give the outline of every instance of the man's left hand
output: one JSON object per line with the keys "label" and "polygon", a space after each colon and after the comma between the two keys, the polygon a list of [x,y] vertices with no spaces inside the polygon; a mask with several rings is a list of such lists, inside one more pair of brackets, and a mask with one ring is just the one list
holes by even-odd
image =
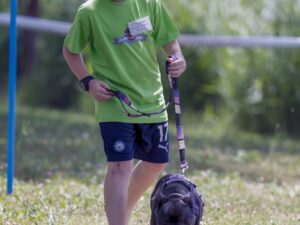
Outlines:
{"label": "man's left hand", "polygon": [[173,77],[179,77],[186,69],[186,62],[183,56],[181,55],[174,55],[177,56],[173,58],[175,58],[175,60],[169,57],[168,59],[167,57],[168,67],[168,75],[172,76]]}

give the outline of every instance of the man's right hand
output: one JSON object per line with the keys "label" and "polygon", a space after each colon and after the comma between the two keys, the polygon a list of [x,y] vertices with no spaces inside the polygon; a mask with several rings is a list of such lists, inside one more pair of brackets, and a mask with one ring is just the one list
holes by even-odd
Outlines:
{"label": "man's right hand", "polygon": [[94,97],[97,101],[106,101],[113,97],[112,93],[107,90],[108,89],[110,89],[110,87],[105,83],[96,79],[94,79],[90,81],[89,86],[89,94]]}

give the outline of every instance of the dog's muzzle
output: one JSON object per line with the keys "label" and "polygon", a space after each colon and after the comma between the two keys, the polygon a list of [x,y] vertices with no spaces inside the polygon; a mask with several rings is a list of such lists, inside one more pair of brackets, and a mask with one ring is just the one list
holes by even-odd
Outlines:
{"label": "dog's muzzle", "polygon": [[202,199],[202,194],[196,190],[196,185],[189,180],[184,176],[180,174],[170,174],[161,178],[156,185],[152,194],[150,203],[151,209],[151,220],[150,225],[199,225],[202,218],[203,213],[204,203]]}

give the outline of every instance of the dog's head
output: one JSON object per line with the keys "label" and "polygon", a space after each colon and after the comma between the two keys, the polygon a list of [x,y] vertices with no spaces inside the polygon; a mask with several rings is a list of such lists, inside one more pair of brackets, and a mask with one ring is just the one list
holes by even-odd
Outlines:
{"label": "dog's head", "polygon": [[194,225],[199,224],[202,214],[203,205],[201,205],[201,209],[198,207],[199,203],[203,204],[202,200],[198,193],[194,193],[191,189],[189,181],[185,180],[183,176],[178,177],[178,175],[167,175],[159,180],[151,196],[151,225]]}

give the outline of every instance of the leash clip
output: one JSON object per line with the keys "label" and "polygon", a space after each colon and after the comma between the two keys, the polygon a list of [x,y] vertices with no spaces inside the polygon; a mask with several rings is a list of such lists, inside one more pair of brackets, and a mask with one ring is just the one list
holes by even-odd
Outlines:
{"label": "leash clip", "polygon": [[188,164],[186,160],[185,159],[182,163],[181,161],[180,168],[180,172],[183,176],[185,172],[188,168]]}

